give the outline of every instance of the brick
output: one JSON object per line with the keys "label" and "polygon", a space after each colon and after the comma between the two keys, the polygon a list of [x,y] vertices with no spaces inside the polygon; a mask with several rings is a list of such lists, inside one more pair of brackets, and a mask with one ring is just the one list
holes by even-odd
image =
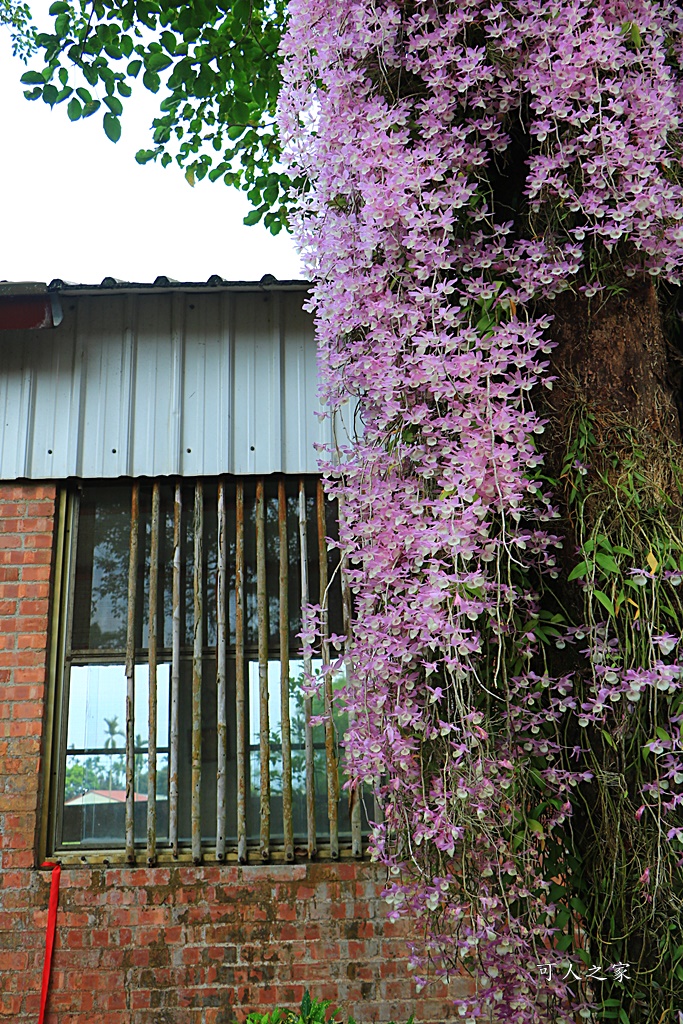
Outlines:
{"label": "brick", "polygon": [[51,534],[39,533],[34,534],[27,534],[23,539],[23,545],[26,552],[32,549],[51,549],[53,541]]}
{"label": "brick", "polygon": [[54,519],[46,517],[36,517],[33,506],[29,509],[33,515],[32,517],[24,516],[17,520],[15,528],[17,533],[23,534],[40,533],[51,536],[54,524]]}
{"label": "brick", "polygon": [[19,601],[17,612],[20,616],[45,615],[48,613],[49,605],[47,598],[40,599],[26,599]]}
{"label": "brick", "polygon": [[26,515],[27,505],[25,501],[14,501],[4,500],[0,495],[0,521],[4,521],[7,518],[22,517]]}

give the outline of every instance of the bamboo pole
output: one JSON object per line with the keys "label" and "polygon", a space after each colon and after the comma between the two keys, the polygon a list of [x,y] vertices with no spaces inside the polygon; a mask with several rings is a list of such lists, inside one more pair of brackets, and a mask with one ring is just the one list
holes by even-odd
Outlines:
{"label": "bamboo pole", "polygon": [[316,489],[316,501],[319,573],[319,596],[322,613],[322,649],[325,713],[325,738],[328,816],[330,839],[330,855],[332,859],[339,859],[338,818],[339,782],[333,714],[333,692],[331,674],[324,669],[330,665],[330,648],[328,639],[328,579],[326,530],[325,497],[322,480],[318,479]]}
{"label": "bamboo pole", "polygon": [[[306,695],[304,699],[305,731],[306,814],[307,822],[308,855],[311,860],[317,856],[315,809],[314,755],[312,729],[310,722],[312,707],[311,697]],[[309,601],[308,568],[307,525],[305,482],[302,477],[299,481],[299,525],[301,580],[301,594],[302,614]],[[304,671],[306,676],[310,677],[312,666],[310,655],[304,655]]]}
{"label": "bamboo pole", "polygon": [[172,650],[169,769],[169,841],[174,857],[178,857],[178,755],[179,733],[179,695],[181,628],[181,540],[182,496],[181,485],[178,481],[175,486],[174,507],[172,602]]}
{"label": "bamboo pole", "polygon": [[224,480],[220,480],[218,486],[218,556],[217,579],[217,812],[216,835],[216,859],[222,862],[225,858],[226,846],[226,821],[227,743],[227,698],[226,691],[227,645],[226,584],[227,556],[227,517]]}
{"label": "bamboo pole", "polygon": [[192,758],[191,829],[192,857],[195,864],[201,863],[201,764],[202,732],[201,728],[203,631],[203,486],[201,480],[195,483],[194,526],[194,569],[193,580],[194,602],[194,629],[192,687]]}
{"label": "bamboo pole", "polygon": [[158,585],[160,514],[160,493],[158,480],[153,482],[150,548],[148,665],[149,680],[148,685],[148,777],[147,810],[147,861],[149,866],[153,866],[156,860],[157,824],[157,655]]}
{"label": "bamboo pole", "polygon": [[287,513],[287,501],[284,476],[279,478],[278,485],[279,564],[279,624],[280,646],[280,687],[283,793],[283,824],[285,860],[289,862],[294,860],[292,796],[291,729],[289,707],[289,641],[288,552]]}
{"label": "bamboo pole", "polygon": [[269,629],[266,572],[265,507],[264,482],[260,477],[256,484],[256,541],[257,587],[258,643],[260,783],[260,854],[263,861],[268,861],[270,854],[270,753],[269,700],[268,673],[268,635]]}
{"label": "bamboo pole", "polygon": [[134,727],[135,685],[135,644],[138,555],[139,511],[139,485],[136,481],[132,486],[129,553],[127,627],[126,650],[126,664],[125,668],[127,684],[126,697],[126,793],[125,826],[126,860],[131,864],[135,862],[135,830],[134,807],[135,788],[134,784],[135,764],[135,734]]}
{"label": "bamboo pole", "polygon": [[247,863],[246,789],[246,762],[245,687],[244,671],[245,663],[244,637],[245,623],[244,583],[245,570],[244,557],[244,482],[238,481],[236,489],[236,553],[235,576],[236,608],[235,628],[236,632],[236,739],[237,775],[237,818],[238,862],[242,864]]}

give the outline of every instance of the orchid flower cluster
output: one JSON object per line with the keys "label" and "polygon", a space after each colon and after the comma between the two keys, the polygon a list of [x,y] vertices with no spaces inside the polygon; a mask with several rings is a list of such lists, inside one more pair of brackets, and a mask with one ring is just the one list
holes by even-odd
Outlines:
{"label": "orchid flower cluster", "polygon": [[[556,946],[560,863],[575,790],[592,778],[582,745],[566,750],[567,719],[581,727],[636,703],[647,687],[672,694],[681,684],[675,650],[653,639],[651,663],[635,667],[610,648],[609,627],[583,628],[596,692],[575,694],[573,674],[555,678],[541,668],[543,641],[577,642],[554,625],[542,631],[541,589],[558,574],[557,510],[540,479],[538,440],[545,427],[531,403],[532,391],[550,386],[548,320],[533,305],[571,288],[593,295],[621,276],[661,275],[678,283],[683,253],[683,191],[677,179],[683,100],[683,14],[677,4],[651,0],[419,0],[290,0],[279,117],[286,162],[303,186],[295,195],[294,231],[314,284],[322,394],[337,429],[337,444],[324,463],[328,492],[340,500],[340,546],[355,607],[346,650],[351,727],[345,740],[351,783],[371,788],[382,810],[372,835],[372,854],[388,868],[391,915],[414,914],[429,921],[427,940],[413,955],[420,985],[429,959],[440,975],[464,963],[476,977],[474,989],[457,1001],[462,1020],[525,1024],[590,1017],[591,1009],[558,968],[565,955]],[[677,734],[670,733],[670,795],[683,779]],[[321,623],[313,616],[303,639],[313,645]],[[559,966],[539,985],[537,961]]]}

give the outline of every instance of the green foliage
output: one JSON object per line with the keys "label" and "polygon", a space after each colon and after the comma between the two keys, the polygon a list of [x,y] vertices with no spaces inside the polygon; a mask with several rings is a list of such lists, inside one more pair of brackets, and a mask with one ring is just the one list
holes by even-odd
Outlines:
{"label": "green foliage", "polygon": [[37,35],[37,46],[42,52],[43,66],[22,76],[28,99],[42,99],[52,107],[66,102],[69,120],[76,121],[103,109],[103,128],[108,138],[115,142],[120,138],[123,109],[136,80],[161,97],[159,116],[153,120],[153,146],[138,152],[136,158],[141,164],[157,160],[165,167],[175,159],[191,185],[206,177],[243,188],[254,208],[244,221],[250,225],[262,219],[274,235],[287,223],[286,193],[291,181],[277,166],[280,148],[274,117],[281,79],[277,52],[285,18],[286,0],[237,0],[219,3],[206,0],[172,6],[161,0],[94,0],[55,0],[49,11],[54,20],[53,32]]}
{"label": "green foliage", "polygon": [[36,51],[36,33],[31,21],[30,7],[25,3],[17,3],[12,0],[0,0],[0,25],[6,26],[9,30],[12,41],[13,54],[20,57],[25,63],[29,56]]}
{"label": "green foliage", "polygon": [[[264,1013],[256,1012],[250,1013],[244,1024],[342,1024],[342,1020],[336,1015],[340,1012],[334,1008],[328,1011],[331,1005],[328,1000],[319,1001],[311,999],[308,989],[306,990],[299,1010],[295,1011],[278,1008]],[[349,1016],[344,1024],[356,1024],[355,1018]],[[414,1019],[412,1014],[406,1024],[413,1024]],[[393,1020],[390,1024],[396,1024]]]}
{"label": "green foliage", "polygon": [[[680,840],[667,841],[667,830],[681,824],[680,813],[663,817],[661,795],[648,795],[648,786],[670,787],[661,755],[676,747],[662,723],[675,722],[683,709],[681,691],[633,683],[641,688],[631,693],[611,691],[604,714],[579,720],[580,732],[566,735],[567,745],[582,744],[593,780],[578,790],[572,828],[548,878],[561,878],[567,895],[558,900],[575,912],[555,921],[563,933],[556,945],[593,964],[628,963],[631,982],[627,987],[608,977],[595,987],[596,1021],[668,1020],[683,996],[683,933],[680,910],[683,882]],[[598,657],[591,657],[591,670],[576,673],[578,703],[595,702],[626,671],[648,673],[657,652],[666,661],[683,631],[683,557],[681,472],[673,446],[654,442],[645,430],[638,431],[618,418],[593,413],[582,395],[567,416],[564,460],[556,490],[564,490],[571,530],[579,554],[565,577],[571,588],[554,592],[554,604],[562,597],[576,602],[573,618],[586,623],[578,647],[590,644],[588,634],[602,632],[605,642]]]}

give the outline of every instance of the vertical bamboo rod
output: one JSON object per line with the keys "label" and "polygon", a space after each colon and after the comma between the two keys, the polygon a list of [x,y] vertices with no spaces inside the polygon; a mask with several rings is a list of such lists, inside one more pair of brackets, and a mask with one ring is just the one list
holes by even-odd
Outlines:
{"label": "vertical bamboo rod", "polygon": [[178,857],[178,762],[180,653],[181,631],[181,534],[182,500],[181,483],[177,482],[175,488],[174,507],[173,554],[172,598],[172,650],[169,769],[169,842],[174,856]]}
{"label": "vertical bamboo rod", "polygon": [[289,862],[294,860],[292,800],[291,731],[289,708],[289,613],[288,580],[289,567],[288,560],[287,503],[284,477],[280,477],[278,484],[279,563],[279,625],[280,647],[280,689],[283,789],[283,824],[285,855],[285,860]]}
{"label": "vertical bamboo rod", "polygon": [[160,493],[158,481],[154,481],[152,493],[149,586],[148,687],[148,782],[147,805],[147,861],[149,866],[154,865],[156,858],[157,824],[157,655],[158,587],[160,516]]}
{"label": "vertical bamboo rod", "polygon": [[192,686],[192,761],[191,826],[192,856],[194,863],[198,864],[201,860],[201,768],[202,724],[201,718],[203,631],[203,489],[202,482],[198,480],[195,485],[194,520],[194,571],[193,578],[194,600],[194,632]]}
{"label": "vertical bamboo rod", "polygon": [[235,619],[236,643],[236,745],[237,769],[237,816],[238,862],[243,864],[247,862],[246,794],[246,753],[244,655],[244,643],[245,612],[244,601],[244,486],[241,480],[236,484],[236,552],[235,575],[236,610]]}
{"label": "vertical bamboo rod", "polygon": [[218,485],[218,555],[217,578],[217,727],[217,796],[216,859],[222,862],[225,858],[226,842],[226,792],[227,770],[227,701],[226,688],[227,654],[226,577],[227,563],[227,517],[225,487],[225,482],[221,479]]}
{"label": "vertical bamboo rod", "polygon": [[[348,792],[349,812],[351,825],[352,845],[352,853],[355,858],[362,858],[361,792],[355,787],[351,787]],[[341,573],[341,586],[343,625],[344,632],[346,639],[346,650],[350,648],[352,631],[352,601],[347,572],[347,561],[345,556],[340,567]]]}
{"label": "vertical bamboo rod", "polygon": [[[325,736],[328,817],[330,836],[330,855],[332,859],[339,859],[338,820],[339,782],[333,715],[333,692],[331,674],[324,671]],[[319,597],[322,613],[322,649],[323,671],[330,663],[330,646],[328,640],[328,575],[326,533],[325,496],[321,478],[317,480],[316,499],[319,575]]]}
{"label": "vertical bamboo rod", "polygon": [[256,545],[257,581],[258,648],[259,710],[260,788],[260,854],[263,861],[269,860],[270,830],[270,773],[269,769],[270,753],[269,703],[268,680],[268,637],[269,629],[266,575],[265,507],[264,482],[260,477],[256,484]]}
{"label": "vertical bamboo rod", "polygon": [[129,863],[135,863],[134,777],[135,769],[135,756],[134,745],[135,741],[134,720],[135,690],[135,648],[136,604],[138,562],[139,502],[139,485],[136,481],[132,486],[129,555],[126,657],[126,678],[127,682],[126,703],[126,791],[125,826],[126,858]]}
{"label": "vertical bamboo rod", "polygon": [[[65,766],[67,745],[67,729],[70,694],[71,664],[74,618],[74,599],[76,576],[75,568],[77,560],[79,521],[81,502],[81,494],[79,490],[74,496],[67,529],[67,536],[70,529],[70,537],[68,542],[67,571],[68,584],[67,589],[65,643],[63,649],[69,661],[65,663],[64,683],[61,701],[55,710],[61,707],[61,716],[57,715],[56,725],[58,726],[59,740],[58,744],[60,764]],[[62,836],[63,818],[63,800],[57,800],[54,836],[58,846]],[[44,815],[49,813],[49,801],[43,804]]]}
{"label": "vertical bamboo rod", "polygon": [[[304,699],[305,729],[306,806],[308,849],[309,858],[314,858],[317,854],[315,810],[314,754],[312,730],[310,722],[312,710],[312,699],[307,694]],[[299,481],[299,525],[301,580],[301,596],[302,614],[309,601],[307,542],[307,524],[305,483],[302,477]],[[312,666],[310,655],[304,655],[304,670],[306,677],[310,677]]]}

